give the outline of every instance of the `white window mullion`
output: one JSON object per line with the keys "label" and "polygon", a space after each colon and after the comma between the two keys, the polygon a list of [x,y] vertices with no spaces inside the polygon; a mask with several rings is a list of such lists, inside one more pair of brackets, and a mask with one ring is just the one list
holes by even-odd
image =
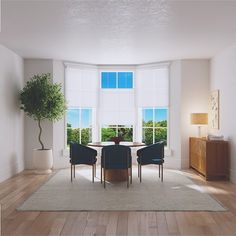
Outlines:
{"label": "white window mullion", "polygon": [[80,128],[79,137],[79,142],[81,145],[81,135],[82,129],[81,125],[82,123],[81,119],[82,115],[81,116],[82,112],[82,110],[80,107],[79,111],[80,109],[79,117],[80,115],[79,120],[79,130]]}
{"label": "white window mullion", "polygon": [[152,123],[153,121],[153,145],[155,142],[155,127],[154,122],[155,118],[154,120],[155,116],[155,108],[152,108],[153,112],[153,118]]}
{"label": "white window mullion", "polygon": [[116,72],[116,89],[118,89],[118,72]]}

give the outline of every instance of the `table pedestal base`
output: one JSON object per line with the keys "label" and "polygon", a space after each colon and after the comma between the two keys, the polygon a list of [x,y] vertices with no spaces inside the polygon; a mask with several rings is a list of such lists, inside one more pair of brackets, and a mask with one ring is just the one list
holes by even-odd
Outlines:
{"label": "table pedestal base", "polygon": [[128,176],[127,171],[126,169],[110,169],[105,171],[105,175],[106,181],[113,182],[118,182],[127,181]]}

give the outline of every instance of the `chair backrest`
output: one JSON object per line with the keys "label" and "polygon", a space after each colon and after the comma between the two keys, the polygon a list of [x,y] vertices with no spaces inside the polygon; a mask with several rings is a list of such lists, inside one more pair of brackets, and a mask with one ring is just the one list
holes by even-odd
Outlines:
{"label": "chair backrest", "polygon": [[130,147],[122,145],[110,145],[102,148],[102,156],[101,161],[102,166],[106,168],[107,169],[126,169],[130,167],[131,163],[131,151]]}
{"label": "chair backrest", "polygon": [[79,163],[83,164],[84,163],[88,163],[92,162],[97,155],[97,151],[93,149],[83,145],[73,142],[71,142],[70,145],[70,158],[72,163]]}
{"label": "chair backrest", "polygon": [[158,142],[154,144],[148,146],[137,151],[137,155],[142,157],[143,158],[147,159],[158,158],[164,159],[164,143],[165,142],[161,141],[159,142]]}

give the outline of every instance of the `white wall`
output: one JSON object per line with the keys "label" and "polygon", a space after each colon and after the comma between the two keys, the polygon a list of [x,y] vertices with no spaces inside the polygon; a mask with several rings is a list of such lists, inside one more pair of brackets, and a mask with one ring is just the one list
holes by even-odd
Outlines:
{"label": "white wall", "polygon": [[0,107],[1,111],[0,120],[1,118],[0,125],[1,134],[0,147],[1,152],[0,157],[0,182],[1,182],[19,172],[24,169],[24,131],[23,127],[24,123],[24,117],[23,113],[19,108],[19,91],[23,88],[24,74],[23,59],[11,51],[4,47],[0,45]]}
{"label": "white wall", "polygon": [[[190,113],[208,113],[209,87],[209,81],[210,61],[206,59],[193,59],[191,60],[182,60],[181,63],[181,107],[180,111],[181,117],[181,168],[185,169],[189,167],[189,136],[197,136],[197,127],[190,124]],[[207,127],[202,127],[202,135],[204,136],[206,135]]]}
{"label": "white wall", "polygon": [[[172,151],[172,156],[167,158],[167,167],[182,169],[189,168],[189,136],[197,136],[197,127],[190,125],[190,114],[194,112],[208,112],[209,81],[209,60],[201,59],[189,59],[187,60],[172,61],[170,68],[170,138],[170,147]],[[202,135],[206,135],[207,127],[204,128]]]}
{"label": "white wall", "polygon": [[[25,117],[24,127],[25,133],[25,159],[26,169],[32,169],[33,167],[32,156],[32,150],[35,149],[41,148],[41,147],[38,141],[38,137],[39,129],[37,125],[37,122],[30,118],[26,116]],[[53,74],[53,62],[52,60],[42,59],[25,59],[24,61],[25,79],[25,83],[35,74],[49,73]],[[45,148],[52,148],[53,146],[53,126],[52,122],[47,121],[43,121],[42,124],[43,129],[42,136],[42,140],[45,144]]]}
{"label": "white wall", "polygon": [[170,69],[170,74],[169,89],[170,93],[169,98],[170,103],[169,106],[169,142],[171,150],[171,156],[166,158],[166,163],[168,167],[179,169],[181,168],[181,138],[180,140],[181,134],[181,126],[180,128],[181,118],[180,110],[181,108],[181,61],[179,60],[180,61],[175,61],[171,62]]}
{"label": "white wall", "polygon": [[[64,118],[57,122],[53,122],[53,168],[64,168],[69,166],[69,161],[68,157],[64,157],[63,154],[63,150],[65,147],[65,116]],[[53,79],[55,83],[61,83],[62,87],[64,91],[64,82],[65,71],[63,62],[59,61],[53,61]]]}
{"label": "white wall", "polygon": [[220,97],[220,105],[219,109],[220,113],[219,115],[220,119],[220,130],[209,130],[214,134],[220,134],[225,136],[225,138],[229,140],[230,146],[230,180],[236,184],[236,127],[235,122],[236,112],[236,108],[234,104],[236,95],[236,77],[235,79],[236,71],[236,43],[230,47],[226,49],[214,57],[211,62],[211,70],[210,89],[213,90],[219,89]]}

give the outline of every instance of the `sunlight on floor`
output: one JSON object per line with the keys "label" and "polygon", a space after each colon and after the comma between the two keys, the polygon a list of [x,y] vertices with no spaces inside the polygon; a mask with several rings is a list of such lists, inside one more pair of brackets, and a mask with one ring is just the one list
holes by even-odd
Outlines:
{"label": "sunlight on floor", "polygon": [[195,185],[186,185],[186,187],[193,189],[202,193],[207,193],[212,194],[210,193],[221,194],[228,195],[229,193],[227,191],[217,188],[209,186],[203,186],[197,185],[193,184]]}

